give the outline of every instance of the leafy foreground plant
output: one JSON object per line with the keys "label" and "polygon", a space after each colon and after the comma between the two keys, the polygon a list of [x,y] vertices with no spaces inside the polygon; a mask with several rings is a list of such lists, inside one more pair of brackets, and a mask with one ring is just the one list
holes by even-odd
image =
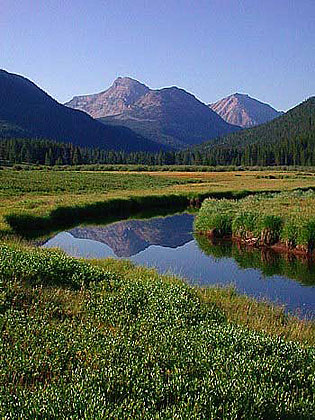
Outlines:
{"label": "leafy foreground plant", "polygon": [[2,245],[0,251],[0,418],[45,419],[49,418],[76,419],[314,419],[315,348],[303,348],[295,343],[268,337],[228,323],[223,314],[215,305],[203,302],[194,289],[183,283],[162,281],[162,277],[152,280],[140,274],[137,280],[129,280],[57,252],[19,248]]}

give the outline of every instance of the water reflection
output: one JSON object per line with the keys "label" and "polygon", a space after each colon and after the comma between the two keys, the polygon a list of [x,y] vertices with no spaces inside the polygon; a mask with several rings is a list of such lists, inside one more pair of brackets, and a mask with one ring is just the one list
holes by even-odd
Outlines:
{"label": "water reflection", "polygon": [[244,269],[251,268],[259,269],[265,277],[277,275],[285,276],[291,279],[297,280],[304,285],[315,286],[315,265],[313,261],[306,257],[298,257],[293,254],[281,254],[267,248],[259,249],[251,247],[247,247],[238,243],[234,243],[230,241],[211,240],[201,235],[194,235],[200,249],[206,254],[218,259],[223,258],[232,258],[237,262],[239,267]]}
{"label": "water reflection", "polygon": [[192,240],[192,230],[193,216],[189,214],[182,214],[169,217],[162,217],[146,220],[131,220],[114,223],[104,227],[81,227],[75,228],[69,231],[72,236],[79,239],[87,239],[97,241],[105,244],[109,246],[117,257],[128,257],[133,256],[153,245],[165,247],[176,248]]}
{"label": "water reflection", "polygon": [[146,220],[129,220],[118,222],[105,226],[78,227],[65,232],[60,233],[45,243],[45,247],[60,247],[73,256],[89,258],[128,258],[138,264],[156,267],[161,272],[170,272],[185,277],[190,283],[203,286],[214,284],[228,285],[235,284],[236,289],[242,293],[261,298],[266,298],[270,300],[285,304],[291,310],[299,310],[301,314],[315,317],[315,265],[308,261],[304,261],[293,256],[280,255],[271,251],[242,248],[230,242],[221,242],[211,243],[205,236],[192,236],[193,219],[192,215],[184,213],[166,217],[159,217]]}

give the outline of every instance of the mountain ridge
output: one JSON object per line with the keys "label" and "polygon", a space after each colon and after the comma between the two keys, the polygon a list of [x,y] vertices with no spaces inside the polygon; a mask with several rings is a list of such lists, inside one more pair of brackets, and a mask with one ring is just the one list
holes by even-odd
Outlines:
{"label": "mountain ridge", "polygon": [[213,138],[239,130],[237,126],[226,123],[220,116],[199,100],[192,94],[181,88],[174,86],[158,89],[152,89],[134,79],[127,77],[120,77],[106,90],[96,94],[75,97],[64,105],[88,112],[92,116],[104,123],[123,125],[150,139],[174,148],[183,148],[200,143]]}
{"label": "mountain ridge", "polygon": [[0,70],[0,138],[19,137],[23,136],[27,138],[37,137],[50,139],[63,142],[70,142],[76,145],[86,147],[97,147],[105,149],[136,151],[144,150],[153,152],[161,150],[161,145],[146,139],[127,128],[102,124],[94,119],[83,111],[71,109],[59,103],[34,83],[25,77],[2,70]]}
{"label": "mountain ridge", "polygon": [[276,110],[270,105],[251,97],[247,94],[242,94],[237,92],[219,100],[214,103],[207,105],[213,110],[219,114],[223,119],[231,124],[235,124],[243,128],[248,128],[265,123],[284,114],[281,112]]}
{"label": "mountain ridge", "polygon": [[315,96],[312,96],[277,118],[261,125],[242,130],[241,132],[228,135],[218,139],[215,144],[207,142],[192,149],[189,153],[199,153],[209,162],[215,162],[215,164],[276,165],[295,165],[299,163],[303,165],[307,164],[312,166],[315,162]]}
{"label": "mountain ridge", "polygon": [[[145,85],[130,77],[117,77],[111,87],[98,93],[75,96],[69,101],[68,101],[63,105],[76,109],[81,109],[81,107],[85,107],[85,111],[94,118],[101,118],[105,114],[109,116],[115,115],[120,113],[131,103],[135,102],[140,96],[149,91],[149,88]],[[118,100],[118,104],[113,104],[112,102],[114,91]],[[108,104],[104,103],[107,99]]]}

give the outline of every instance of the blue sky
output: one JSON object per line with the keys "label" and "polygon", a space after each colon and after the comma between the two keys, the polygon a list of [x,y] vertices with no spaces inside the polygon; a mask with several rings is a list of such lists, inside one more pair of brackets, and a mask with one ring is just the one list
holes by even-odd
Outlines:
{"label": "blue sky", "polygon": [[0,0],[0,68],[28,77],[62,103],[75,95],[99,92],[109,87],[117,76],[131,76],[154,88],[176,85],[189,91],[205,102],[213,102],[234,92],[242,92],[268,103],[281,110],[287,110],[308,97],[315,94],[315,0],[100,0]]}

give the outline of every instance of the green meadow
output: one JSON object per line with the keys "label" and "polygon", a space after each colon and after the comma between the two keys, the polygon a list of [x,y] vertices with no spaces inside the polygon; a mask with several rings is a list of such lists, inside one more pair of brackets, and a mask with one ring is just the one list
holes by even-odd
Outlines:
{"label": "green meadow", "polygon": [[154,270],[135,266],[127,261],[103,260],[88,262],[69,257],[59,251],[36,248],[27,239],[42,235],[45,230],[51,233],[71,224],[129,216],[150,207],[169,209],[199,204],[207,196],[213,197],[201,206],[199,221],[205,229],[209,227],[208,217],[216,206],[220,206],[221,214],[237,215],[239,209],[253,203],[252,209],[259,212],[263,207],[269,216],[287,218],[298,209],[290,204],[293,196],[299,198],[303,209],[310,208],[315,199],[312,191],[257,195],[261,192],[315,188],[315,178],[294,172],[286,179],[283,174],[247,172],[185,173],[173,172],[135,173],[32,171],[16,171],[11,169],[0,171],[0,226],[2,237],[0,244],[0,419],[229,419],[264,420],[311,419],[315,418],[315,333],[314,322],[299,319],[285,312],[281,307],[238,295],[233,288],[224,289],[213,287],[205,289],[191,287],[179,278],[159,274]]}

